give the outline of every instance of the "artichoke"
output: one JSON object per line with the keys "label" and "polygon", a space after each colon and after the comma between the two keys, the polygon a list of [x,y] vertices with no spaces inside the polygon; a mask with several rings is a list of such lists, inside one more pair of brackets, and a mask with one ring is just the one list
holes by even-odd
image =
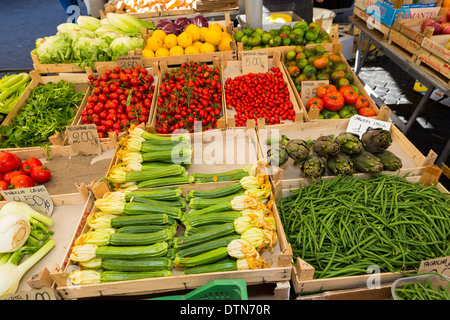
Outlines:
{"label": "artichoke", "polygon": [[276,148],[272,148],[268,150],[267,155],[267,163],[271,166],[275,166],[280,167],[286,163],[288,161],[289,157],[285,147],[280,147]]}
{"label": "artichoke", "polygon": [[307,142],[301,139],[293,139],[288,142],[286,146],[286,150],[290,158],[294,160],[295,163],[300,162],[304,160],[309,156],[310,152],[310,148],[307,143]]}
{"label": "artichoke", "polygon": [[382,152],[388,148],[392,144],[392,139],[390,131],[379,128],[368,128],[367,131],[362,134],[361,139],[364,145],[364,149],[372,153],[378,153]]}
{"label": "artichoke", "polygon": [[381,153],[375,154],[380,160],[383,165],[384,170],[395,171],[401,168],[402,167],[402,163],[401,159],[388,150],[386,150]]}
{"label": "artichoke", "polygon": [[366,173],[375,174],[379,173],[383,171],[383,165],[378,157],[368,151],[364,150],[358,154],[352,157],[351,159],[353,163],[355,169],[360,172]]}
{"label": "artichoke", "polygon": [[339,153],[340,149],[340,144],[331,136],[321,136],[315,140],[313,147],[313,152],[318,155],[320,156],[327,157]]}
{"label": "artichoke", "polygon": [[341,174],[348,175],[354,174],[353,173],[353,163],[350,158],[350,157],[342,153],[338,153],[337,155],[334,155],[328,158],[327,162],[327,166],[331,173],[335,175]]}
{"label": "artichoke", "polygon": [[346,132],[341,132],[335,139],[340,145],[340,149],[342,153],[349,154],[357,154],[363,150],[364,146],[359,137],[357,134]]}
{"label": "artichoke", "polygon": [[320,156],[316,155],[311,155],[305,160],[304,160],[300,168],[304,176],[311,179],[316,179],[322,176],[325,171],[326,166],[326,162],[325,159]]}

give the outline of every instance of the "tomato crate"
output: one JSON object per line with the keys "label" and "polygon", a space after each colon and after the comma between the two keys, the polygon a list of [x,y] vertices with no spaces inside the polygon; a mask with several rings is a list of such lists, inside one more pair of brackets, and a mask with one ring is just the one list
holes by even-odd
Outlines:
{"label": "tomato crate", "polygon": [[[376,287],[375,285],[387,286],[396,280],[405,276],[405,274],[416,274],[420,261],[416,265],[408,267],[404,271],[386,272],[375,271],[380,266],[374,265],[372,271],[363,271],[357,272],[352,275],[337,275],[319,279],[316,270],[322,271],[324,267],[320,269],[316,266],[311,265],[311,261],[307,261],[304,257],[300,256],[292,244],[292,241],[296,241],[295,236],[301,226],[294,230],[288,230],[284,229],[286,236],[293,250],[294,263],[291,280],[293,285],[294,291],[308,299],[308,294],[324,292],[337,293],[341,290],[345,290],[370,289]],[[422,176],[408,176],[405,178],[408,182],[421,184],[428,186],[435,184],[436,188],[444,194],[449,192],[438,182],[441,171],[438,166],[429,166],[425,170]],[[279,186],[275,187],[275,196],[278,206],[280,206],[280,200],[290,196],[300,188],[304,188],[311,184],[311,181],[306,179],[295,179],[293,180],[284,180],[279,182]],[[283,215],[280,209],[278,209],[281,221],[286,219]],[[330,181],[336,178],[332,177],[326,177],[324,181]],[[392,255],[385,255],[385,259],[391,259]],[[357,179],[365,179],[370,177],[357,177]],[[311,241],[314,241],[314,235],[311,235]],[[380,291],[380,294],[387,294]],[[423,260],[435,258],[431,257]],[[367,297],[369,292],[365,292]],[[320,295],[316,298],[321,299]],[[415,250],[411,249],[412,253]],[[329,235],[334,237],[336,235]]]}
{"label": "tomato crate", "polygon": [[[294,96],[294,92],[289,84],[289,78],[281,62],[281,53],[278,51],[274,51],[272,58],[268,52],[268,60],[267,72],[270,72],[270,68],[275,67],[280,69],[284,82],[287,86],[289,93],[289,100],[292,104],[294,113],[293,120],[282,120],[280,115],[279,117],[282,122],[290,123],[303,122],[305,117],[305,109],[300,105],[298,103]],[[242,70],[242,60],[233,61],[227,60],[229,61],[223,61],[222,65],[223,73],[223,78],[222,78],[224,86],[228,78],[230,80],[243,75]],[[227,126],[228,129],[233,128],[237,128],[235,116],[238,114],[235,107],[227,104],[227,98],[224,91],[224,102]],[[247,119],[246,124],[247,127],[255,127],[257,122],[265,122],[264,118],[255,120],[253,119]]]}
{"label": "tomato crate", "polygon": [[[164,61],[159,64],[160,72],[160,81],[159,90],[157,91],[156,100],[147,128],[148,131],[160,134],[165,134],[165,132],[159,132],[163,129],[162,125],[169,122],[161,118],[161,127],[158,127],[158,117],[161,116],[161,107],[157,104],[169,101],[170,96],[164,97],[161,94],[161,89],[167,76],[169,71],[172,71],[181,66],[181,64],[188,62],[199,63],[210,68],[216,68],[221,71],[221,65],[225,59],[222,55],[216,56],[211,56],[207,59],[199,54],[189,57],[185,56],[178,56],[176,62],[170,64]],[[211,129],[226,129],[226,123],[225,112],[222,98],[223,100],[223,86],[220,93],[220,102],[221,106],[217,108],[220,112],[218,118],[214,118],[214,122],[206,124],[201,122],[208,119],[206,117],[202,118],[199,116],[194,114],[193,112],[182,116],[181,119],[187,123],[182,129],[186,129],[188,125],[188,131],[194,132],[193,125],[194,122],[190,123],[188,122],[189,116],[196,117],[196,118],[202,126],[202,132]],[[220,71],[219,80],[223,77],[223,73]],[[167,133],[174,132],[169,127]],[[185,83],[183,88],[188,88]],[[208,106],[212,103],[210,99]],[[210,125],[210,127],[205,127],[206,125]]]}
{"label": "tomato crate", "polygon": [[[277,226],[277,240],[272,251],[268,250],[261,253],[266,262],[270,264],[270,268],[247,270],[227,271],[188,275],[182,275],[182,269],[174,266],[172,270],[173,275],[169,276],[144,279],[81,285],[73,285],[67,277],[69,273],[77,267],[70,259],[72,247],[78,237],[89,230],[89,226],[85,223],[90,215],[98,211],[94,204],[95,198],[90,192],[86,204],[86,209],[83,213],[66,253],[64,260],[60,265],[54,267],[50,274],[55,283],[55,290],[61,294],[63,299],[72,299],[105,296],[127,296],[164,293],[182,290],[189,290],[198,288],[214,280],[221,279],[244,279],[248,285],[285,282],[290,280],[292,255],[281,228],[281,223],[275,211],[274,215]],[[183,196],[187,195],[190,190],[206,190],[231,184],[233,182],[218,182],[214,183],[200,184],[181,186]],[[180,224],[176,235],[183,235],[183,229]]]}
{"label": "tomato crate", "polygon": [[[150,123],[151,116],[154,106],[156,102],[156,95],[159,85],[160,78],[159,73],[159,67],[158,63],[154,62],[144,69],[148,70],[148,74],[152,75],[154,78],[153,86],[154,84],[153,97],[149,110],[148,118],[146,124]],[[120,137],[124,135],[127,131],[122,130],[118,137],[114,131],[109,131],[104,137],[100,137],[100,141],[103,149],[107,150],[108,149],[115,148],[116,144]],[[86,110],[86,106],[89,102],[89,97],[94,94],[92,86],[90,86],[86,92],[84,100],[77,113],[73,121],[73,125],[80,125],[85,124],[83,121],[83,110]],[[113,70],[111,69],[118,65],[115,62],[111,64],[103,64],[98,66],[97,71],[97,75],[101,77],[108,69]]]}
{"label": "tomato crate", "polygon": [[[349,119],[331,119],[327,121],[317,121],[270,127],[261,126],[257,128],[261,156],[267,158],[267,151],[271,148],[271,144],[267,144],[267,139],[280,139],[283,135],[291,139],[314,140],[321,136],[331,135],[336,136],[348,130]],[[390,130],[392,139],[392,144],[386,149],[401,159],[402,167],[397,171],[383,171],[382,173],[388,174],[407,173],[412,176],[422,175],[427,165],[433,165],[438,155],[431,150],[429,154],[425,157],[396,126],[392,125]],[[300,164],[294,164],[294,159],[290,159],[276,171],[271,177],[273,182],[296,179],[306,179],[300,169]],[[327,167],[323,176],[328,177],[333,175]],[[354,175],[363,176],[367,176],[367,174],[354,172]]]}
{"label": "tomato crate", "polygon": [[[325,47],[325,52],[330,54],[333,53],[338,54],[340,58],[342,63],[345,64],[346,72],[352,77],[353,81],[351,85],[355,86],[359,90],[359,94],[365,96],[369,102],[369,106],[376,112],[377,117],[381,115],[379,115],[380,110],[363,86],[358,77],[350,66],[345,58],[342,54],[342,49],[343,45],[339,43],[333,43],[331,44],[321,44]],[[308,110],[308,109],[301,96],[301,92],[299,92],[296,85],[296,81],[293,77],[289,76],[289,67],[287,64],[286,52],[282,52],[284,53],[282,59],[285,72],[288,76],[289,82],[297,102],[301,106],[301,110],[302,109],[306,111],[305,116],[305,121],[324,121],[330,119],[319,119],[319,110],[315,108]],[[318,44],[309,44],[304,48],[309,49],[314,49]]]}
{"label": "tomato crate", "polygon": [[[74,84],[74,89],[80,93],[88,92],[88,78],[87,74],[68,74],[56,76],[41,76],[35,69],[30,72],[31,81],[29,85],[22,95],[20,99],[1,124],[4,126],[10,126],[17,115],[26,104],[31,92],[36,88],[44,85],[48,83],[56,83],[63,80]],[[65,132],[55,132],[45,144],[49,146],[67,145],[68,143]],[[86,103],[86,96],[76,108],[77,113]],[[0,135],[0,140],[4,140],[6,138]],[[75,124],[73,119],[69,125]],[[6,147],[10,149],[14,147]]]}

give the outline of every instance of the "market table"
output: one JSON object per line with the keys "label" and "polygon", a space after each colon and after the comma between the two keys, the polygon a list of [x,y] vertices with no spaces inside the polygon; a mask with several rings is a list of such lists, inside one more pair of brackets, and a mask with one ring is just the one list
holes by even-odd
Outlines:
{"label": "market table", "polygon": [[[349,17],[349,22],[361,31],[357,46],[354,69],[355,74],[358,74],[372,45],[381,50],[390,59],[407,73],[416,79],[428,89],[423,97],[416,106],[412,114],[405,124],[397,115],[391,112],[391,121],[397,126],[406,136],[420,113],[428,104],[429,99],[431,95],[436,88],[440,89],[444,94],[443,99],[449,95],[450,87],[444,82],[427,72],[422,68],[411,61],[382,39],[382,35],[369,27],[367,23],[363,21],[356,20],[352,17]],[[437,165],[441,166],[447,160],[450,150],[450,142],[448,142],[437,161]],[[364,52],[362,49],[362,45],[365,40],[369,40]],[[432,103],[438,103],[438,101]]]}

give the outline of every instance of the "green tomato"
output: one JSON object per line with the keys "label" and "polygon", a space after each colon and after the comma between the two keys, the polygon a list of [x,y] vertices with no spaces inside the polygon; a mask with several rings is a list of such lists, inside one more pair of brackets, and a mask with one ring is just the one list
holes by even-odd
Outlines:
{"label": "green tomato", "polygon": [[317,34],[320,32],[320,28],[321,28],[319,24],[320,23],[315,22],[311,22],[308,27],[308,31],[310,31],[314,33],[318,33]]}
{"label": "green tomato", "polygon": [[291,39],[289,38],[284,38],[282,41],[282,45],[285,46],[290,46],[291,44]]}
{"label": "green tomato", "polygon": [[305,35],[305,39],[308,41],[310,41],[314,42],[318,37],[318,33],[313,32],[308,30]]}
{"label": "green tomato", "polygon": [[263,35],[264,31],[260,28],[256,28],[256,30],[255,28],[253,34],[256,34],[254,33],[261,35]]}
{"label": "green tomato", "polygon": [[300,21],[294,24],[293,29],[301,29],[305,30],[308,26],[307,22],[303,20],[301,21]]}
{"label": "green tomato", "polygon": [[272,47],[277,47],[281,45],[282,40],[280,36],[277,36],[273,38],[269,41],[269,45]]}
{"label": "green tomato", "polygon": [[245,46],[247,46],[248,42],[248,37],[249,36],[245,35],[241,38],[241,43]]}
{"label": "green tomato", "polygon": [[303,58],[299,60],[297,64],[298,67],[303,71],[303,70],[308,64],[308,60],[305,58]]}
{"label": "green tomato", "polygon": [[272,35],[271,35],[268,33],[264,33],[261,37],[261,41],[263,45],[268,45],[271,39],[272,39]]}
{"label": "green tomato", "polygon": [[256,46],[260,46],[262,40],[261,35],[260,35],[257,33],[249,37],[248,40],[247,44],[250,46],[254,47]]}
{"label": "green tomato", "polygon": [[302,39],[305,33],[306,32],[302,29],[298,28],[297,29],[293,29],[291,33],[291,34],[295,34],[302,37]]}
{"label": "green tomato", "polygon": [[240,42],[241,42],[241,40],[244,36],[244,35],[243,31],[239,30],[237,31],[236,32],[234,38],[235,41]]}
{"label": "green tomato", "polygon": [[244,34],[244,35],[249,36],[251,36],[252,35],[254,31],[253,28],[249,27],[247,27],[242,30]]}

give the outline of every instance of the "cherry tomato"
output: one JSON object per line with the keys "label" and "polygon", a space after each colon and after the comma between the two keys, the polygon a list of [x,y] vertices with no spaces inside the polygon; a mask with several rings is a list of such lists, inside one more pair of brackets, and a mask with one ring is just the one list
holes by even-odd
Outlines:
{"label": "cherry tomato", "polygon": [[31,177],[35,182],[40,183],[40,184],[45,183],[50,180],[51,176],[50,170],[45,166],[36,166],[38,167],[34,167],[31,171]]}

